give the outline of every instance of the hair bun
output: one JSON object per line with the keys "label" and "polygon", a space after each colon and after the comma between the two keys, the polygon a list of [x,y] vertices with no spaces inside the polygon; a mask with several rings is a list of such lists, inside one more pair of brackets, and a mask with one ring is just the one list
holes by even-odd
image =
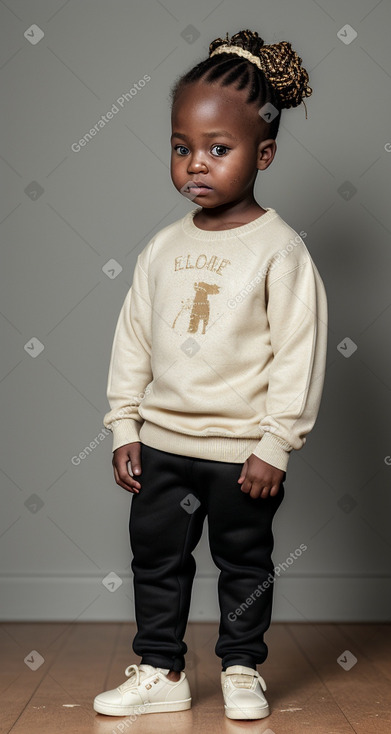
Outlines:
{"label": "hair bun", "polygon": [[270,82],[276,90],[281,102],[281,107],[286,108],[297,107],[302,101],[304,97],[309,97],[313,91],[309,84],[309,77],[305,68],[301,66],[302,60],[292,48],[291,43],[286,41],[282,41],[275,44],[267,45],[263,46],[261,55],[266,67],[266,74]]}
{"label": "hair bun", "polygon": [[217,38],[209,44],[209,55],[217,48],[222,45],[229,44],[243,48],[261,59],[265,66],[265,75],[275,90],[280,103],[281,108],[297,107],[302,101],[304,97],[309,97],[313,91],[309,84],[309,77],[305,68],[301,66],[302,60],[292,48],[291,43],[287,41],[282,41],[274,44],[266,45],[257,32],[247,29],[236,33],[229,39]]}

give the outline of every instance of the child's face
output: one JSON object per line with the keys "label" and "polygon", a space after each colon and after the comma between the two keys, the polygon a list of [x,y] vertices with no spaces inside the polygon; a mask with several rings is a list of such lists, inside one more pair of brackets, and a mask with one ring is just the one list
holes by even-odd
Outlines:
{"label": "child's face", "polygon": [[[233,87],[222,88],[216,84],[209,85],[198,82],[185,87],[173,106],[171,118],[172,127],[171,146],[171,177],[176,189],[202,207],[213,208],[224,204],[244,202],[254,203],[253,188],[258,170],[264,170],[273,160],[276,149],[276,141],[267,138],[267,124],[259,115],[257,105],[247,105],[245,101],[247,91],[237,90]],[[210,188],[198,189],[187,189],[194,181],[203,183]]]}

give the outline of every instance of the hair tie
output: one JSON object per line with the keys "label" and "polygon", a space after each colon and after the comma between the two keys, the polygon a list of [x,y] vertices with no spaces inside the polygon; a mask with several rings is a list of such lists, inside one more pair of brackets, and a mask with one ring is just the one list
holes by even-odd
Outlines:
{"label": "hair tie", "polygon": [[[226,43],[219,46],[210,53],[209,57],[221,53],[231,53],[242,57],[253,63],[263,72],[269,83],[275,90],[283,103],[287,101],[284,94],[284,89],[285,79],[282,83],[278,83],[274,75],[273,79],[269,78],[274,74],[269,74],[270,53],[273,46],[267,45],[262,46],[259,50],[259,56],[255,55],[248,50],[234,44],[229,43],[227,34]],[[305,70],[301,69],[302,73],[306,76],[306,88],[303,93],[303,96],[310,96],[312,90],[308,85],[308,76]],[[292,52],[291,46],[288,42],[284,41],[279,44],[281,48],[285,47]],[[296,67],[300,66],[301,60],[294,51],[295,61]],[[307,120],[307,109],[304,100],[301,100],[305,108],[305,115]],[[287,104],[288,107],[292,105]]]}
{"label": "hair tie", "polygon": [[[243,57],[254,63],[267,75],[265,65],[262,63],[261,58],[256,56],[247,50],[242,48],[238,46],[228,44],[224,44],[216,48],[210,55],[210,57],[218,53],[226,52],[235,54]],[[263,50],[261,48],[260,52]]]}

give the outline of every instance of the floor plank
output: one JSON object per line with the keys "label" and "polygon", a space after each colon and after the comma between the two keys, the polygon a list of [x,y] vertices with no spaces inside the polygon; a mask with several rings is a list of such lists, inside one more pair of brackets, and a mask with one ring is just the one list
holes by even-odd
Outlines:
{"label": "floor plank", "polygon": [[[62,626],[47,624],[30,625],[24,632],[19,624],[13,627],[19,640],[23,639],[29,650],[34,649],[44,658],[44,663],[35,671],[31,670],[21,661],[25,671],[8,691],[13,690],[19,697],[25,693],[25,700],[12,729],[12,734],[38,734],[38,732],[57,731],[63,726],[67,732],[73,729],[68,727],[71,720],[77,725],[76,732],[91,732],[91,697],[96,696],[96,689],[105,679],[107,667],[107,657],[113,645],[113,639],[116,633],[116,626],[103,624],[75,624]],[[26,691],[25,686],[26,680],[28,685]]]}
{"label": "floor plank", "polygon": [[[189,711],[128,717],[114,717],[97,714],[92,707],[93,698],[100,692],[117,686],[125,680],[125,668],[132,663],[140,664],[141,658],[133,653],[132,642],[137,629],[135,623],[76,623],[5,623],[0,626],[1,665],[0,678],[0,734],[50,734],[61,731],[71,734],[119,734],[129,731],[133,734],[192,734],[196,732],[234,734],[247,730],[255,734],[388,734],[391,730],[391,626],[382,624],[272,624],[265,638],[270,651],[267,660],[257,668],[268,684],[267,697],[271,707],[271,716],[259,721],[233,721],[225,717],[220,683],[221,661],[215,654],[219,623],[189,623],[185,635],[187,647],[186,670],[192,693],[192,707]],[[346,651],[357,658],[357,662],[347,671],[336,660]],[[32,671],[23,660],[38,661],[37,652],[44,658],[44,663]]]}
{"label": "floor plank", "polygon": [[345,632],[346,625],[318,624],[320,625],[289,625],[291,632],[304,654],[349,723],[357,734],[388,734],[391,730],[391,699],[389,682],[383,674],[366,655],[360,653]]}
{"label": "floor plank", "polygon": [[[0,643],[2,663],[0,677],[0,704],[2,714],[0,718],[0,734],[6,734],[22,714],[25,707],[40,685],[43,679],[54,662],[60,650],[66,643],[68,637],[72,630],[72,626],[67,624],[19,623],[15,624],[3,623],[0,627]],[[23,661],[28,659],[34,670]],[[38,665],[42,657],[44,662]]]}
{"label": "floor plank", "polygon": [[368,624],[360,624],[340,625],[344,635],[357,652],[365,656],[384,676],[389,681],[391,681],[391,628],[389,625],[381,624],[374,625]]}
{"label": "floor plank", "polygon": [[285,624],[273,624],[265,637],[269,650],[269,655],[264,664],[257,667],[267,684],[267,696],[271,710],[271,714],[268,720],[271,729],[279,734],[302,734],[306,732],[313,734],[322,734],[330,732],[341,734],[351,734],[355,731],[346,720],[342,712],[300,648],[290,630],[290,626]]}

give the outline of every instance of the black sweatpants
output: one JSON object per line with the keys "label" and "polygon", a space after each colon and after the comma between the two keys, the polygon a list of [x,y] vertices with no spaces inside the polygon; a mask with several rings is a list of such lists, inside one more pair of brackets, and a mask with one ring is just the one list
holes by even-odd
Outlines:
{"label": "black sweatpants", "polygon": [[[284,486],[282,482],[276,497],[255,498],[242,491],[238,481],[243,464],[200,459],[162,451],[141,443],[141,492],[132,494],[129,524],[137,631],[133,641],[133,652],[142,657],[141,662],[178,671],[184,669],[187,646],[183,639],[187,625],[193,580],[196,570],[196,563],[192,553],[201,538],[204,520],[207,515],[210,551],[215,565],[219,568],[218,593],[221,617],[215,652],[222,660],[222,669],[237,664],[255,668],[267,658],[268,650],[263,638],[271,620],[273,589],[273,564],[271,558],[273,547],[272,519],[284,496]],[[265,582],[264,589],[258,589]]]}

